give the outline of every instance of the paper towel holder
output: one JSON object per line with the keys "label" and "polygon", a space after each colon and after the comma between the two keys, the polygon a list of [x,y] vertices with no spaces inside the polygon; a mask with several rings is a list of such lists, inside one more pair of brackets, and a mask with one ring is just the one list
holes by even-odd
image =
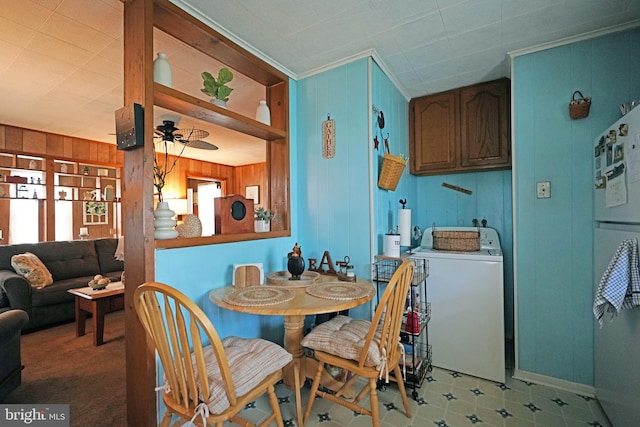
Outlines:
{"label": "paper towel holder", "polygon": [[407,199],[405,198],[398,201],[402,205],[402,209],[398,213],[398,232],[400,235],[400,245],[408,248],[408,254],[412,255],[411,226],[411,209],[406,209]]}

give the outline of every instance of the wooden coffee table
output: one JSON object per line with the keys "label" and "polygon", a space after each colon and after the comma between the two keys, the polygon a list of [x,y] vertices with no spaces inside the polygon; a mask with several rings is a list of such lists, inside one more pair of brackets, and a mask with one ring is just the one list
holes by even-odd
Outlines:
{"label": "wooden coffee table", "polygon": [[124,309],[124,286],[122,282],[113,282],[108,285],[106,289],[95,291],[91,287],[75,288],[67,291],[75,296],[76,336],[79,337],[85,335],[85,326],[87,314],[92,314],[93,320],[93,324],[94,346],[103,345],[104,319],[105,314]]}

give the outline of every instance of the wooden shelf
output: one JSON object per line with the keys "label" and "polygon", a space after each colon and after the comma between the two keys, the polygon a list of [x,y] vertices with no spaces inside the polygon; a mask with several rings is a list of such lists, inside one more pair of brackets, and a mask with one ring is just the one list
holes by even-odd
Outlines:
{"label": "wooden shelf", "polygon": [[168,87],[158,83],[154,83],[154,104],[163,108],[195,118],[265,140],[273,140],[286,138],[287,134],[285,131],[269,126],[232,111],[215,105],[207,101],[192,96]]}
{"label": "wooden shelf", "polygon": [[284,230],[282,231],[277,231],[254,233],[230,234],[225,234],[187,238],[182,238],[163,240],[155,240],[155,245],[156,249],[163,249],[189,247],[225,243],[259,240],[280,237],[290,237],[291,234],[289,230]]}
{"label": "wooden shelf", "polygon": [[158,0],[154,2],[153,15],[153,23],[155,27],[203,53],[224,63],[229,67],[240,71],[248,77],[266,86],[272,86],[287,80],[286,75],[253,55],[249,54],[243,49],[227,38],[213,30],[203,22],[196,19],[184,10],[165,0]]}

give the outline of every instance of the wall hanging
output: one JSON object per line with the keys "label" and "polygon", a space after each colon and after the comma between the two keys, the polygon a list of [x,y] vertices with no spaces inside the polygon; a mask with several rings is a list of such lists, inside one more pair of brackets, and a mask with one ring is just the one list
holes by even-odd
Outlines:
{"label": "wall hanging", "polygon": [[580,91],[575,91],[572,96],[569,106],[569,110],[571,119],[579,119],[584,118],[588,116],[591,104],[591,97],[584,97]]}
{"label": "wall hanging", "polygon": [[335,125],[334,120],[331,119],[329,114],[327,120],[323,122],[322,127],[322,145],[322,152],[323,158],[333,158],[335,155]]}

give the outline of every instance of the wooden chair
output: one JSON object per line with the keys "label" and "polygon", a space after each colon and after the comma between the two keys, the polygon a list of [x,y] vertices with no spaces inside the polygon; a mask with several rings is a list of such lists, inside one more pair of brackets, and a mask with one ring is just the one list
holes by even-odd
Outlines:
{"label": "wooden chair", "polygon": [[[135,309],[142,324],[154,343],[164,371],[165,381],[163,399],[167,409],[161,422],[161,426],[169,426],[173,415],[179,416],[181,423],[191,420],[198,425],[214,425],[220,427],[228,420],[243,426],[255,426],[237,414],[249,403],[267,392],[273,413],[259,426],[265,426],[274,420],[279,427],[284,426],[274,386],[282,377],[282,368],[292,360],[292,355],[278,345],[262,339],[247,339],[236,337],[228,337],[221,340],[212,324],[203,311],[192,301],[179,291],[165,284],[149,282],[137,287],[134,296]],[[299,385],[299,372],[294,368],[296,384]]]}
{"label": "wooden chair", "polygon": [[[302,345],[314,350],[315,357],[319,362],[310,392],[302,424],[307,423],[316,395],[358,412],[372,417],[372,426],[379,427],[378,397],[376,392],[377,380],[381,376],[388,380],[389,371],[393,372],[400,392],[407,417],[411,419],[411,413],[399,364],[403,358],[400,341],[400,333],[406,298],[412,279],[414,267],[412,261],[404,261],[392,276],[380,300],[371,322],[340,315],[315,327],[302,341]],[[320,380],[326,364],[341,368],[353,374],[335,394],[319,391]],[[348,399],[343,396],[344,391],[360,377],[367,379],[367,383],[353,399]],[[364,408],[359,403],[369,391],[371,409]]]}
{"label": "wooden chair", "polygon": [[252,264],[233,264],[233,286],[238,287],[243,287],[260,285],[264,284],[264,272],[262,263],[256,263]]}

